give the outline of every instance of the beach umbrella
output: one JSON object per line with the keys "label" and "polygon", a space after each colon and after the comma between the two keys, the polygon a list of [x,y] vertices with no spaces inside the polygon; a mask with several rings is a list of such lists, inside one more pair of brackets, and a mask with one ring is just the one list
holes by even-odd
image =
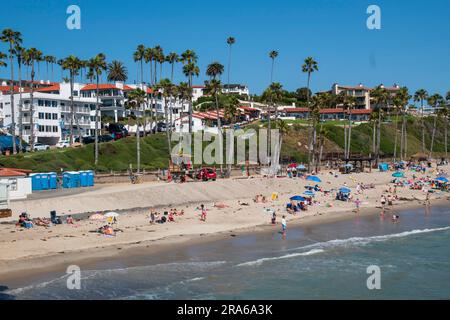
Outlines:
{"label": "beach umbrella", "polygon": [[404,174],[402,172],[398,172],[398,171],[394,173],[393,172],[392,177],[401,178],[399,177],[404,177]]}
{"label": "beach umbrella", "polygon": [[315,196],[315,192],[311,191],[312,190],[308,190],[303,193],[303,194],[307,196],[311,196],[311,197]]}
{"label": "beach umbrella", "polygon": [[290,200],[295,201],[303,201],[307,200],[305,198],[298,195],[291,197]]}
{"label": "beach umbrella", "polygon": [[442,176],[437,178],[434,180],[441,182],[447,183],[450,181],[445,177]]}
{"label": "beach umbrella", "polygon": [[298,165],[296,168],[299,170],[306,170],[306,167],[303,165]]}
{"label": "beach umbrella", "polygon": [[338,190],[342,193],[350,193],[351,191],[352,190],[346,187],[342,187]]}
{"label": "beach umbrella", "polygon": [[94,214],[90,216],[89,219],[90,220],[104,220],[104,216],[100,214]]}
{"label": "beach umbrella", "polygon": [[289,164],[288,167],[289,168],[296,168],[297,166],[297,164],[295,163],[291,163],[293,164]]}
{"label": "beach umbrella", "polygon": [[316,176],[308,176],[306,180],[311,181],[318,182],[322,182],[320,178]]}
{"label": "beach umbrella", "polygon": [[109,212],[107,213],[103,216],[108,218],[110,217],[114,218],[115,216],[116,218],[120,215],[118,213],[114,212]]}

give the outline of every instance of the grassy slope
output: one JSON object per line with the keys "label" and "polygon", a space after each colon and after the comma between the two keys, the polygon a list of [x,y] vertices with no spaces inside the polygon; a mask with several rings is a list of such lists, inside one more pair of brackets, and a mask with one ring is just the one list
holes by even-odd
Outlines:
{"label": "grassy slope", "polygon": [[[93,168],[94,156],[94,145],[91,144],[77,149],[53,150],[7,157],[0,156],[0,166],[28,169],[38,172],[69,170],[84,170]],[[119,141],[101,144],[98,171],[126,171],[131,163],[135,169],[136,163],[136,142],[134,136]],[[165,134],[158,134],[141,139],[141,158],[142,168],[149,170],[167,167],[168,157]],[[287,135],[283,138],[282,156],[299,162],[307,160],[307,152],[305,146],[307,139],[307,128],[303,126],[293,126]],[[352,152],[368,154],[371,152],[372,140],[372,126],[368,124],[363,124],[352,128]],[[326,135],[325,150],[335,152],[343,149],[344,143],[344,136],[343,127],[330,124],[325,124]],[[419,120],[408,119],[408,155],[421,152],[421,126]],[[382,125],[382,142],[381,149],[384,154],[393,154],[395,131],[395,123],[391,123]],[[434,149],[437,154],[444,154],[444,137],[443,122],[438,122],[438,127]],[[430,146],[433,118],[426,119],[426,147]],[[400,134],[398,140],[398,151],[400,148]],[[258,124],[251,127],[257,128]]]}

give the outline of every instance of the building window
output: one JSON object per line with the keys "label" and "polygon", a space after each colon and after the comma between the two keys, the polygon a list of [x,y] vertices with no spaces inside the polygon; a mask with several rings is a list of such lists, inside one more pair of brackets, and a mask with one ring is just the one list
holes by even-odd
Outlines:
{"label": "building window", "polygon": [[73,95],[76,96],[78,96],[78,91],[73,91]]}
{"label": "building window", "polygon": [[45,116],[43,115],[45,114],[40,112],[38,115],[39,120],[40,119],[44,119]]}
{"label": "building window", "polygon": [[42,100],[38,100],[38,106],[44,106],[44,101]]}
{"label": "building window", "polygon": [[58,114],[57,113],[53,113],[52,115],[52,119],[54,120],[58,120]]}
{"label": "building window", "polygon": [[46,107],[50,107],[51,105],[51,101],[47,100],[45,100],[45,105]]}
{"label": "building window", "polygon": [[38,131],[40,132],[44,132],[45,130],[44,126],[40,125],[38,127]]}
{"label": "building window", "polygon": [[57,101],[52,101],[52,103],[51,101],[52,107],[57,107]]}
{"label": "building window", "polygon": [[53,126],[52,129],[53,127],[53,132],[56,133],[58,132],[58,126]]}

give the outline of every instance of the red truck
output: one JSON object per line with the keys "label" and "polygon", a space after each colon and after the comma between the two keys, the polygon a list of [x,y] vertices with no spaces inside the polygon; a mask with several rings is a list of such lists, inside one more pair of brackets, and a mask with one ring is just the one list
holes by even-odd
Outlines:
{"label": "red truck", "polygon": [[202,168],[197,174],[197,179],[205,181],[211,180],[215,181],[217,179],[217,175],[215,169],[213,168]]}

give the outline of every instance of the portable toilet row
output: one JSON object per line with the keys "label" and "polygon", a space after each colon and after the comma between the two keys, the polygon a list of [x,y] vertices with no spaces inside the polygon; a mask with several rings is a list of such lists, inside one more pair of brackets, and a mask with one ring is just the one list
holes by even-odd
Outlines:
{"label": "portable toilet row", "polygon": [[70,171],[68,172],[64,172],[63,175],[63,188],[77,188],[81,186],[80,175],[80,173],[78,172]]}
{"label": "portable toilet row", "polygon": [[79,171],[80,177],[80,183],[81,187],[90,187],[94,186],[94,173],[92,170],[88,170],[86,171]]}
{"label": "portable toilet row", "polygon": [[57,174],[53,172],[49,173],[36,173],[30,174],[30,176],[32,183],[32,191],[36,191],[53,189],[57,189]]}

